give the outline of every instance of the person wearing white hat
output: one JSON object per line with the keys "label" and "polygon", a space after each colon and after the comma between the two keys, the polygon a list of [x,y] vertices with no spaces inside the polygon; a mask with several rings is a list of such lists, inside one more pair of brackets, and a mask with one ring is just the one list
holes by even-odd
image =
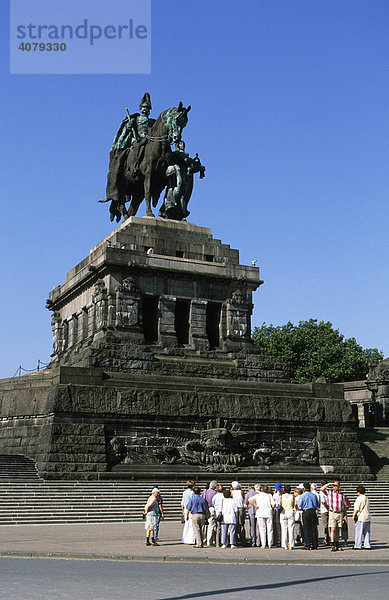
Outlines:
{"label": "person wearing white hat", "polygon": [[148,499],[144,509],[144,514],[146,517],[145,525],[146,535],[146,546],[152,545],[156,546],[160,545],[154,540],[154,534],[157,524],[157,518],[160,512],[158,499],[159,493],[159,488],[153,488],[151,494],[151,495]]}
{"label": "person wearing white hat", "polygon": [[245,528],[246,510],[244,507],[244,494],[238,481],[233,481],[231,484],[231,495],[235,502],[237,509],[236,530],[236,534],[238,542],[241,546],[245,546]]}

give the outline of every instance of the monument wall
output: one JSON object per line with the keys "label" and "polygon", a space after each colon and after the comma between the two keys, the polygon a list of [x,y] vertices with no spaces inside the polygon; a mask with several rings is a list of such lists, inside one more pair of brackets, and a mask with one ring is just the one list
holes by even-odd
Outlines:
{"label": "monument wall", "polygon": [[155,375],[148,376],[110,372],[98,368],[60,367],[51,371],[1,382],[2,404],[0,427],[0,454],[23,454],[35,460],[41,475],[46,478],[81,478],[111,471],[126,471],[130,477],[155,474],[162,464],[165,473],[190,472],[194,467],[203,472],[255,472],[281,470],[305,473],[311,470],[341,474],[344,479],[369,478],[369,469],[365,466],[356,436],[350,406],[344,399],[341,385],[319,384],[294,385]]}

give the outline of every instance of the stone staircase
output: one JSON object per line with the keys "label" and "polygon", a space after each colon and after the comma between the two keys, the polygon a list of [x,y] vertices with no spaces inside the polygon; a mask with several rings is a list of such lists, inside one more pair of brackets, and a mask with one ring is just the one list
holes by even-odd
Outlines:
{"label": "stone staircase", "polygon": [[[163,499],[166,520],[179,520],[181,515],[180,504],[186,478],[182,475],[182,481],[164,481],[163,477],[148,481],[100,481],[86,482],[45,481],[39,478],[33,461],[23,456],[0,456],[0,525],[34,525],[43,524],[133,522],[142,520],[143,507],[155,484],[158,483]],[[299,475],[288,473],[276,474],[264,473],[260,476],[252,474],[244,477],[228,474],[220,475],[219,482],[227,486],[237,477],[243,488],[247,489],[248,484],[258,480],[274,485],[276,480],[296,486],[299,482],[314,480],[319,483],[318,473]],[[373,517],[389,516],[389,476],[386,481],[367,482],[366,486]],[[358,482],[348,482],[343,484],[343,489],[352,504],[356,496],[355,488]],[[204,489],[205,483],[203,476],[195,481]]]}
{"label": "stone staircase", "polygon": [[[0,525],[34,525],[43,524],[133,522],[142,520],[143,507],[155,482],[130,482],[126,483],[116,482],[46,482],[37,480],[26,482],[0,482]],[[180,516],[180,503],[185,482],[169,482],[159,485],[163,499],[166,520],[178,520]],[[371,505],[371,511],[374,518],[389,516],[389,482],[368,482],[366,486]],[[352,504],[356,496],[355,488],[357,484],[349,482],[342,487]],[[245,490],[248,482],[242,480],[241,484]],[[226,481],[221,477],[221,483],[229,484],[230,480]],[[300,482],[292,481],[293,486]],[[203,481],[199,487],[205,486]]]}
{"label": "stone staircase", "polygon": [[33,482],[42,481],[39,476],[34,461],[24,456],[18,455],[0,455],[0,483],[5,481],[22,482]]}
{"label": "stone staircase", "polygon": [[375,427],[377,428],[365,429],[359,429],[358,434],[362,447],[365,458],[367,462],[376,476],[377,481],[383,482],[385,481],[389,481],[389,427]]}

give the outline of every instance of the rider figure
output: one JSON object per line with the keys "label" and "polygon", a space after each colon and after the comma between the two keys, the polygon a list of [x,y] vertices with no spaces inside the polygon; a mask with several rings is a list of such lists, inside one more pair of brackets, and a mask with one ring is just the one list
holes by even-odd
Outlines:
{"label": "rider figure", "polygon": [[138,166],[144,151],[144,145],[148,131],[155,121],[155,119],[149,118],[151,107],[152,109],[150,95],[147,91],[143,96],[139,105],[140,113],[134,113],[125,117],[116,134],[111,148],[110,155],[109,170],[107,178],[106,199],[115,201],[120,204],[124,204],[126,200],[126,196],[125,191],[127,184],[124,171],[127,157],[129,152],[138,141],[139,147],[134,171],[138,169]]}
{"label": "rider figure", "polygon": [[143,96],[139,106],[140,113],[134,113],[126,117],[123,121],[115,137],[111,150],[131,149],[135,143],[141,141],[142,138],[145,138],[150,128],[155,121],[155,120],[149,118],[151,107],[152,109],[150,95],[147,91]]}

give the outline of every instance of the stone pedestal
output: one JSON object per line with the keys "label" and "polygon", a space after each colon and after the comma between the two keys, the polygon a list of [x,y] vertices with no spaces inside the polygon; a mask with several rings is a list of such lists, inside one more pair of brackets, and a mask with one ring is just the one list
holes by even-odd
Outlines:
{"label": "stone pedestal", "polygon": [[159,466],[170,473],[191,473],[195,468],[199,477],[205,479],[212,473],[235,473],[237,477],[260,479],[261,474],[284,471],[286,482],[290,472],[302,480],[307,473],[313,473],[317,480],[319,470],[331,472],[331,477],[366,480],[371,477],[369,469],[365,464],[353,425],[350,405],[343,397],[343,387],[339,384],[295,384],[261,382],[194,376],[188,364],[185,374],[180,363],[177,375],[166,374],[163,356],[159,369],[147,375],[137,371],[134,359],[132,372],[116,372],[94,367],[59,367],[40,373],[0,382],[1,405],[0,420],[0,454],[23,454],[35,460],[41,475],[48,479],[97,477],[108,471],[131,477],[153,477]]}
{"label": "stone pedestal", "polygon": [[[261,283],[258,268],[239,264],[239,252],[213,238],[210,230],[184,222],[175,222],[145,217],[131,217],[102,242],[91,250],[89,256],[68,273],[64,284],[55,288],[50,294],[47,305],[53,312],[53,364],[79,364],[80,353],[98,341],[127,340],[133,344],[147,345],[151,342],[161,348],[184,348],[202,351],[216,348],[222,351],[238,351],[252,346],[251,338],[252,293]],[[156,320],[155,339],[150,340],[150,320]],[[151,246],[153,254],[146,253]]]}
{"label": "stone pedestal", "polygon": [[134,478],[141,471],[154,477],[155,469],[162,466],[173,473],[194,468],[206,478],[211,473],[246,473],[258,481],[262,472],[316,473],[329,468],[343,478],[369,478],[369,470],[364,462],[353,424],[350,403],[345,400],[342,386],[324,384],[290,385],[287,366],[261,354],[251,340],[252,293],[261,285],[258,268],[239,264],[239,252],[213,238],[210,230],[187,223],[132,217],[91,250],[88,256],[67,274],[65,282],[50,293],[47,305],[52,312],[53,352],[50,368],[41,373],[0,382],[0,454],[23,454],[36,460],[41,475],[48,478],[70,478],[97,477],[116,468]]}

